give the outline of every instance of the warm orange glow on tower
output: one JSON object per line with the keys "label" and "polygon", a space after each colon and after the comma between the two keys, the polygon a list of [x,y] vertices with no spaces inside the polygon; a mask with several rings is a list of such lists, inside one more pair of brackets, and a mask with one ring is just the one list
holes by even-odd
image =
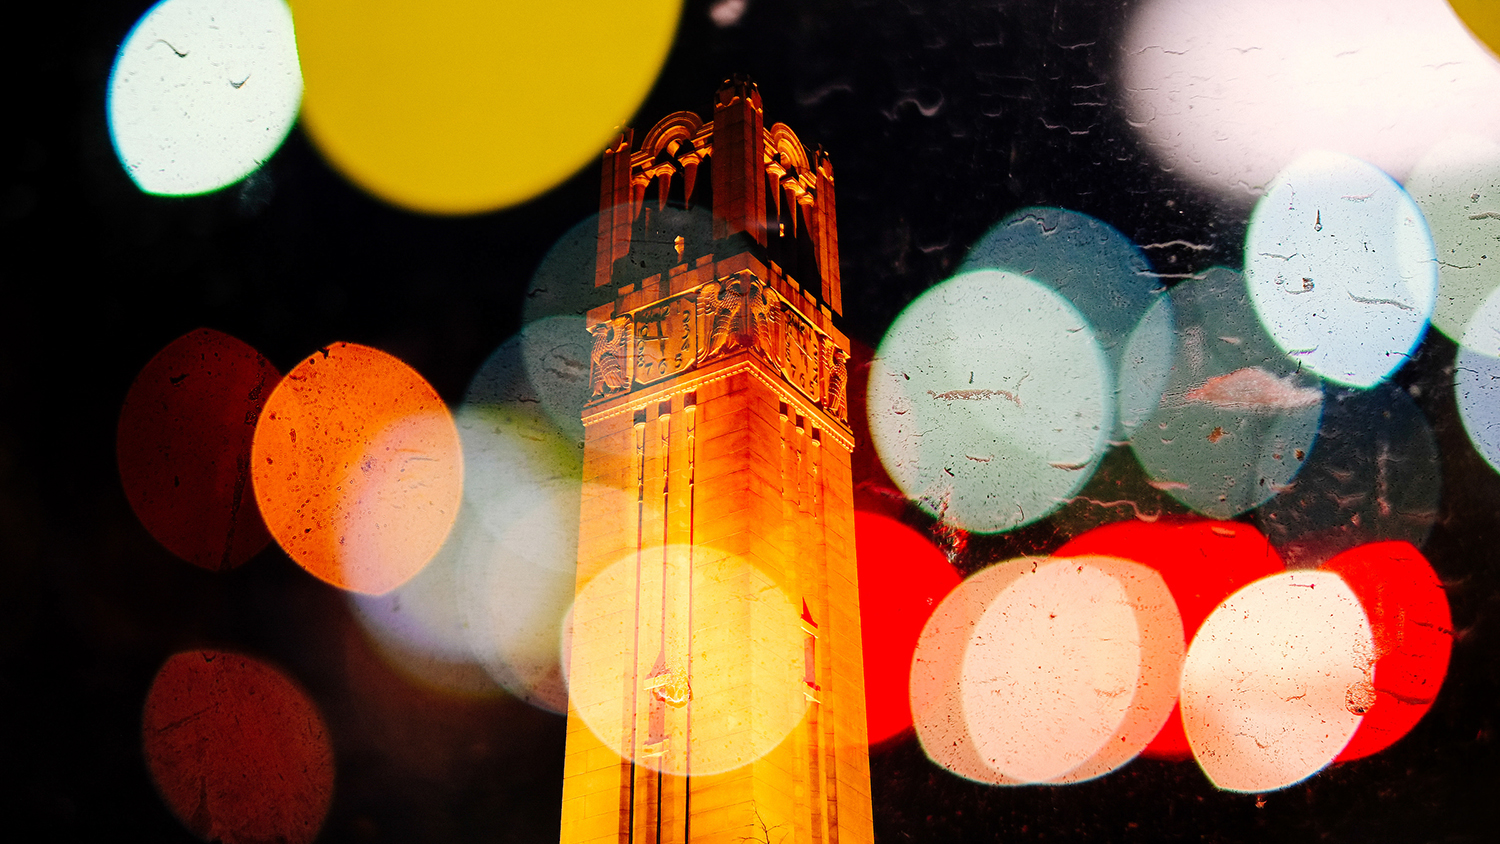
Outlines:
{"label": "warm orange glow on tower", "polygon": [[755,84],[735,78],[719,87],[711,122],[684,111],[663,118],[635,148],[627,131],[604,154],[596,286],[613,291],[615,300],[588,313],[594,341],[583,467],[587,488],[621,490],[621,496],[584,494],[570,655],[570,704],[561,835],[562,842],[869,842],[872,836],[847,408],[848,341],[833,323],[841,305],[832,164],[820,149],[811,155],[786,125],[766,126]]}

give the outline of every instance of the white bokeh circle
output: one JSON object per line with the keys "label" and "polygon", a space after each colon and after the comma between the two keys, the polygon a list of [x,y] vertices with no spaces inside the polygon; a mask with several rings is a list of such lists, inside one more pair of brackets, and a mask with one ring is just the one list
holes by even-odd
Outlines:
{"label": "white bokeh circle", "polygon": [[1263,326],[1283,352],[1315,374],[1344,385],[1367,388],[1385,379],[1405,362],[1422,335],[1435,304],[1437,289],[1437,257],[1424,216],[1413,200],[1394,180],[1368,163],[1338,153],[1314,152],[1299,158],[1278,175],[1251,215],[1245,250],[1245,269],[1251,300]]}
{"label": "white bokeh circle", "polygon": [[1185,731],[1199,765],[1217,788],[1245,792],[1264,792],[1287,787],[1314,774],[1335,759],[1360,725],[1373,695],[1375,645],[1370,624],[1359,598],[1337,573],[1314,570],[1295,570],[1263,578],[1231,595],[1208,616],[1191,643],[1182,669],[1181,710]]}
{"label": "white bokeh circle", "polygon": [[1282,168],[1308,150],[1330,149],[1362,157],[1401,180],[1429,147],[1457,130],[1500,139],[1500,65],[1468,32],[1444,0],[1148,0],[1137,5],[1119,43],[1119,75],[1126,119],[1165,170],[1178,173],[1228,202],[1251,203]]}
{"label": "white bokeh circle", "polygon": [[129,177],[147,194],[194,195],[221,189],[256,171],[280,146],[296,121],[302,95],[302,79],[291,12],[283,0],[162,0],[139,20],[118,51],[109,82],[107,115],[116,152]]}

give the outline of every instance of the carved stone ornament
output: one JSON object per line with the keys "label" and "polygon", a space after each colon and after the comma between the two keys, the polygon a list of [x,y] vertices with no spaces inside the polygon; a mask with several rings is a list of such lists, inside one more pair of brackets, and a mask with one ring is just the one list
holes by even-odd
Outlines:
{"label": "carved stone ornament", "polygon": [[591,361],[591,403],[635,388],[655,384],[725,356],[748,350],[765,359],[786,382],[841,422],[847,422],[847,352],[751,271],[741,271],[640,309],[629,315],[596,324],[591,330],[594,340]]}
{"label": "carved stone ornament", "polygon": [[601,322],[592,327],[593,343],[591,355],[591,401],[626,391],[630,386],[629,365],[629,345],[628,340],[630,321],[628,317],[620,317],[605,322]]}
{"label": "carved stone ornament", "polygon": [[702,363],[713,359],[737,347],[739,343],[741,316],[744,309],[744,284],[739,275],[706,283],[700,290],[698,297],[698,317],[703,339],[699,349],[698,361]]}
{"label": "carved stone ornament", "polygon": [[768,360],[774,361],[784,323],[780,297],[775,291],[753,276],[746,273],[749,279],[748,308],[746,333],[751,339],[756,349]]}
{"label": "carved stone ornament", "polygon": [[849,355],[829,337],[823,336],[826,379],[821,404],[830,415],[843,422],[847,422],[847,389],[848,377],[847,364]]}
{"label": "carved stone ornament", "polygon": [[643,309],[634,315],[633,331],[635,347],[634,381],[640,385],[655,383],[691,368],[696,364],[698,356],[697,310],[693,295],[684,295]]}
{"label": "carved stone ornament", "polygon": [[655,698],[674,707],[680,707],[692,700],[692,691],[687,673],[680,668],[658,670],[646,678],[645,687]]}
{"label": "carved stone ornament", "polygon": [[820,361],[822,353],[820,332],[799,313],[788,305],[782,305],[782,334],[783,340],[779,353],[779,361],[784,378],[806,396],[816,402],[820,397]]}
{"label": "carved stone ornament", "polygon": [[746,348],[754,349],[774,361],[779,313],[777,295],[751,272],[741,272],[728,277],[707,283],[700,290],[698,301],[698,318],[701,341],[698,358],[700,363]]}

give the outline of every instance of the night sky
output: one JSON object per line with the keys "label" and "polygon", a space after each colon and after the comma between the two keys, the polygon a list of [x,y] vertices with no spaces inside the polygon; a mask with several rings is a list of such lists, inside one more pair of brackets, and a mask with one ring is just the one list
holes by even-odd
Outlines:
{"label": "night sky", "polygon": [[[409,685],[377,657],[340,593],[307,575],[273,544],[239,569],[218,575],[185,564],[156,543],[131,513],[116,469],[115,430],[125,393],[145,361],[173,339],[205,325],[249,342],[282,371],[337,340],[371,345],[402,358],[456,406],[480,364],[521,326],[521,303],[534,269],[560,235],[598,210],[598,161],[546,194],[515,208],[463,218],[421,217],[365,195],[328,166],[299,127],[266,165],[244,182],[208,196],[169,199],[140,193],[117,162],[105,120],[105,91],[114,52],[146,4],[94,2],[41,9],[47,24],[12,25],[5,54],[9,127],[0,139],[0,237],[10,258],[0,276],[0,601],[0,807],[25,840],[96,841],[123,833],[147,841],[195,841],[155,793],[141,754],[141,709],[154,674],[172,653],[201,646],[255,655],[281,667],[308,691],[329,724],[338,779],[320,841],[462,842],[556,840],[565,720],[509,698],[459,699]],[[705,2],[689,2],[667,63],[633,123],[638,137],[664,114],[691,108],[707,118],[717,83],[737,72],[758,82],[768,123],[786,122],[806,144],[829,150],[836,168],[846,334],[872,348],[907,303],[957,270],[971,245],[1013,210],[1057,205],[1103,219],[1137,244],[1181,242],[1207,248],[1165,247],[1145,253],[1164,277],[1240,264],[1249,208],[1223,203],[1155,163],[1118,107],[1117,39],[1131,2],[750,2],[736,26],[715,26]],[[1437,705],[1407,737],[1386,751],[1265,796],[1218,792],[1193,763],[1134,762],[1107,777],[1073,786],[993,787],[962,780],[926,760],[912,732],[871,751],[877,841],[1309,840],[1482,841],[1500,827],[1500,748],[1495,744],[1500,695],[1500,478],[1470,446],[1453,404],[1454,343],[1430,331],[1394,381],[1415,395],[1441,451],[1442,498],[1436,525],[1423,549],[1446,586],[1456,628],[1452,664]],[[1002,536],[969,538],[954,560],[961,572],[1057,547],[1073,533],[1061,515]],[[934,520],[913,506],[894,509],[910,526],[929,531]],[[1132,471],[1127,458],[1110,457],[1095,484]]]}

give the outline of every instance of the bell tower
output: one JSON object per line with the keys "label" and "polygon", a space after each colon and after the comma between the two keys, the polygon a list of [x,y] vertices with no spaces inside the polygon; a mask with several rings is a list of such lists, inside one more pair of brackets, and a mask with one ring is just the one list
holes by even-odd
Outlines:
{"label": "bell tower", "polygon": [[834,324],[841,302],[832,163],[819,148],[810,155],[790,127],[764,124],[761,96],[752,81],[734,77],[719,87],[710,121],[688,111],[667,115],[636,144],[627,130],[604,153],[595,284],[614,299],[591,312],[591,397],[585,408],[584,490],[575,605],[568,647],[570,694],[561,835],[563,844],[646,842],[863,844],[872,834],[850,459],[853,441],[847,418],[848,340]]}

